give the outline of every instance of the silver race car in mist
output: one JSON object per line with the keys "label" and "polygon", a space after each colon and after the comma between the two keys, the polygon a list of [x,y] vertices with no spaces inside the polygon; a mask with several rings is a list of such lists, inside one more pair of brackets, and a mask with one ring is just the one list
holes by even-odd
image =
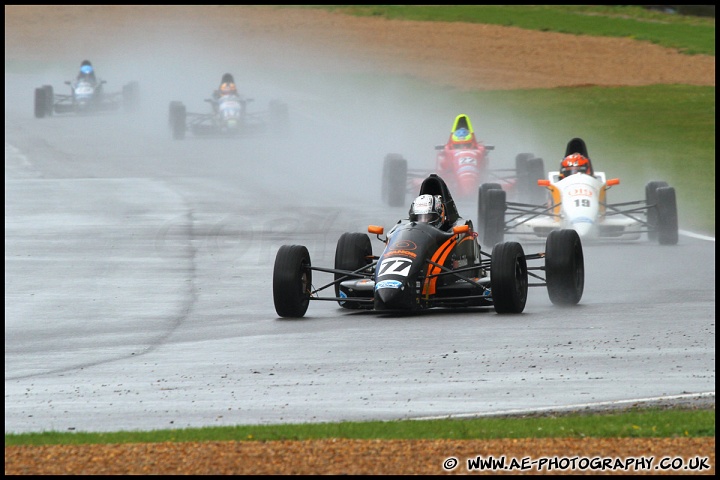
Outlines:
{"label": "silver race car in mist", "polygon": [[50,84],[35,89],[34,98],[34,114],[36,118],[43,118],[58,114],[87,114],[119,110],[121,107],[126,111],[134,111],[139,105],[139,82],[131,82],[123,86],[122,91],[106,93],[104,86],[107,82],[103,79],[93,83],[86,80],[65,81],[71,91],[67,94],[56,94]]}

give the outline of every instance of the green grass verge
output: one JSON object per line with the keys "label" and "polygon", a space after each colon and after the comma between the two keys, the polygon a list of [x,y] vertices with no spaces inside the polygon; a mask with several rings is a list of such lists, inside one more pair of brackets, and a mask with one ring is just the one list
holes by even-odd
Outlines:
{"label": "green grass verge", "polygon": [[683,53],[715,55],[715,17],[701,17],[671,14],[648,10],[637,6],[624,6],[538,5],[509,6],[493,5],[448,6],[440,5],[335,5],[331,6],[313,6],[358,16],[373,16],[393,19],[479,23],[517,27],[525,29],[583,35],[621,37],[653,43],[665,47],[677,49]]}
{"label": "green grass verge", "polygon": [[649,180],[665,180],[676,189],[680,227],[715,235],[715,88],[678,85],[652,85],[654,86],[611,88],[592,87],[479,93],[470,95],[478,105],[491,105],[521,114],[527,124],[534,125],[544,141],[557,146],[556,150],[535,152],[546,159],[546,169],[556,169],[568,140],[576,135],[585,139],[597,170],[606,172],[609,178],[618,177],[628,184],[617,187],[609,194],[614,196],[624,190],[631,197],[644,198],[642,187]]}
{"label": "green grass verge", "polygon": [[651,437],[715,437],[715,409],[670,409],[648,408],[590,415],[573,414],[524,418],[487,418],[456,420],[418,420],[357,422],[220,427],[140,432],[86,433],[52,432],[5,435],[5,445],[86,444],[93,443],[132,443],[222,441],[302,440],[328,438],[373,439],[485,439],[516,438]]}

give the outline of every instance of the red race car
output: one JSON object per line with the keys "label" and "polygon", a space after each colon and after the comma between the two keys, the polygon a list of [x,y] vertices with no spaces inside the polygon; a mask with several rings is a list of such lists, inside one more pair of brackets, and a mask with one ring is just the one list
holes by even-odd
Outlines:
{"label": "red race car", "polygon": [[489,165],[489,153],[494,147],[477,140],[468,115],[462,113],[456,117],[447,143],[435,147],[437,153],[435,170],[408,169],[407,161],[401,154],[391,153],[385,156],[383,168],[381,197],[388,206],[405,206],[406,193],[416,192],[423,180],[431,173],[436,173],[446,180],[448,185],[459,199],[475,199],[480,185],[489,182],[500,184],[508,193],[508,197],[520,202],[535,203],[544,199],[534,197],[542,194],[537,187],[537,180],[545,177],[543,159],[535,157],[532,153],[521,153],[516,156],[514,169],[491,169]]}

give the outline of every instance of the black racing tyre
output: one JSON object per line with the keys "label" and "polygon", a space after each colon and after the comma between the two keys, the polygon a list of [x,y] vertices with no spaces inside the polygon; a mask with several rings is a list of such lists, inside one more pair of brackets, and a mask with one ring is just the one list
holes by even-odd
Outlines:
{"label": "black racing tyre", "polygon": [[180,102],[173,101],[170,104],[169,116],[172,133],[173,138],[177,140],[184,139],[186,131],[186,107]]}
{"label": "black racing tyre", "polygon": [[486,247],[491,248],[498,243],[503,242],[504,238],[505,220],[505,213],[507,208],[506,197],[506,192],[501,189],[491,189],[486,192],[484,208],[483,227],[483,231],[482,242]]}
{"label": "black racing tyre", "polygon": [[54,88],[50,85],[45,85],[42,87],[45,91],[45,95],[46,107],[45,112],[46,116],[52,116],[54,112]]}
{"label": "black racing tyre", "polygon": [[282,317],[303,317],[309,305],[312,282],[312,273],[309,253],[305,246],[297,245],[284,245],[278,250],[275,261],[273,275],[273,299],[277,314]]}
{"label": "black racing tyre", "polygon": [[529,153],[521,153],[516,156],[515,163],[515,171],[516,183],[513,192],[513,200],[519,202],[525,202],[526,187],[528,180],[528,161],[533,155]]}
{"label": "black racing tyre", "polygon": [[129,112],[136,111],[139,105],[139,86],[138,82],[134,81],[123,86],[122,95],[123,106],[124,110]]}
{"label": "black racing tyre", "polygon": [[525,182],[518,187],[522,189],[520,192],[524,202],[535,205],[544,203],[546,199],[546,189],[541,187],[537,184],[537,180],[545,178],[544,160],[538,157],[528,160],[527,165],[527,169],[525,173]]}
{"label": "black racing tyre", "polygon": [[[477,219],[477,230],[481,239],[484,238],[487,198],[487,191],[494,189],[502,189],[502,186],[498,183],[483,183],[478,188],[478,196]],[[488,246],[492,248],[492,245]]]}
{"label": "black racing tyre", "polygon": [[658,211],[656,206],[657,202],[657,196],[656,192],[659,187],[667,187],[668,183],[664,181],[651,181],[646,184],[645,190],[646,196],[646,204],[647,208],[646,213],[646,219],[648,231],[647,235],[650,241],[654,241],[658,239]]}
{"label": "black racing tyre", "polygon": [[544,166],[544,161],[540,158],[535,157],[532,153],[522,153],[517,155],[515,160],[516,174],[516,183],[514,189],[514,198],[519,202],[537,204],[544,202],[544,192],[537,184],[537,180],[545,177]]}
{"label": "black racing tyre", "polygon": [[536,156],[532,153],[520,153],[516,155],[515,162],[515,168],[517,173],[524,172],[527,168],[527,162]]}
{"label": "black racing tyre", "polygon": [[44,118],[46,113],[46,103],[47,105],[46,96],[46,89],[42,88],[36,88],[34,94],[34,116],[37,118]]}
{"label": "black racing tyre", "polygon": [[558,305],[573,305],[578,303],[582,296],[584,288],[584,256],[581,241],[577,232],[571,228],[551,231],[546,240],[545,263],[546,283],[549,296],[552,303]]}
{"label": "black racing tyre", "polygon": [[386,155],[384,160],[382,176],[381,197],[384,202],[392,207],[404,206],[407,187],[407,160],[400,155],[391,153]]}
{"label": "black racing tyre", "polygon": [[[364,233],[352,233],[346,232],[341,235],[337,244],[335,258],[335,269],[340,270],[354,271],[372,262],[372,248],[370,239],[368,235]],[[357,302],[338,301],[343,308],[354,309],[358,308],[362,305]],[[340,297],[340,287],[339,282],[334,285],[336,297]],[[345,276],[336,272],[333,279],[337,280]],[[355,279],[358,277],[349,277],[344,280]]]}
{"label": "black racing tyre", "polygon": [[658,220],[657,227],[657,240],[660,245],[676,245],[678,242],[678,217],[675,188],[668,186],[666,187],[660,187],[656,189],[656,200]]}
{"label": "black racing tyre", "polygon": [[526,304],[528,288],[528,274],[527,265],[522,246],[516,242],[496,243],[492,249],[490,277],[493,304],[496,312],[500,314],[507,313],[522,313]]}
{"label": "black racing tyre", "polygon": [[172,127],[174,115],[174,111],[178,108],[178,106],[182,105],[182,102],[178,101],[171,101],[169,105],[168,116],[168,124],[171,128]]}

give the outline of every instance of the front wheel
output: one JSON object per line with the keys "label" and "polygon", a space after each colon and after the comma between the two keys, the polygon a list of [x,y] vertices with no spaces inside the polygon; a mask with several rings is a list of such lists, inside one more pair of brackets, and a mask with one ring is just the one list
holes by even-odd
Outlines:
{"label": "front wheel", "polygon": [[278,250],[275,261],[273,275],[273,298],[276,311],[280,317],[304,317],[309,304],[312,281],[312,274],[310,258],[307,247],[299,245],[284,245]]}
{"label": "front wheel", "polygon": [[46,107],[47,103],[46,96],[46,89],[42,87],[35,89],[34,100],[34,116],[37,118],[44,118],[46,114]]}
{"label": "front wheel", "polygon": [[[502,186],[498,183],[483,183],[478,188],[477,219],[477,230],[483,244],[485,244],[485,236],[488,198],[488,190],[501,190]],[[491,249],[493,245],[486,245]]]}
{"label": "front wheel", "polygon": [[522,246],[516,242],[497,243],[492,249],[491,262],[491,289],[494,308],[497,313],[522,313],[526,304],[528,288],[528,275],[527,264]]}
{"label": "front wheel", "polygon": [[551,231],[546,240],[545,265],[547,290],[552,303],[558,305],[573,305],[578,303],[582,296],[584,288],[584,256],[581,241],[577,232],[571,228]]}
{"label": "front wheel", "polygon": [[645,190],[646,196],[646,204],[647,208],[646,213],[646,219],[648,230],[647,236],[650,241],[654,241],[658,239],[658,220],[657,197],[657,189],[663,187],[667,187],[668,183],[664,181],[651,181],[646,184]]}
{"label": "front wheel", "polygon": [[174,101],[170,103],[169,112],[169,121],[173,138],[177,140],[183,139],[185,137],[186,129],[186,107],[180,102]]}
{"label": "front wheel", "polygon": [[[364,233],[351,233],[347,232],[342,234],[337,243],[335,259],[335,270],[354,271],[372,263],[372,247],[369,236]],[[341,292],[340,279],[346,275],[339,273],[335,273],[335,289],[336,297],[342,297],[344,292]],[[352,309],[360,308],[361,304],[356,302],[348,301],[337,301],[343,308]],[[349,277],[344,279],[349,281],[358,277]]]}
{"label": "front wheel", "polygon": [[484,208],[484,216],[482,220],[483,232],[483,244],[490,248],[496,244],[504,241],[505,219],[505,213],[507,209],[506,196],[505,190],[499,189],[491,189],[486,192]]}

